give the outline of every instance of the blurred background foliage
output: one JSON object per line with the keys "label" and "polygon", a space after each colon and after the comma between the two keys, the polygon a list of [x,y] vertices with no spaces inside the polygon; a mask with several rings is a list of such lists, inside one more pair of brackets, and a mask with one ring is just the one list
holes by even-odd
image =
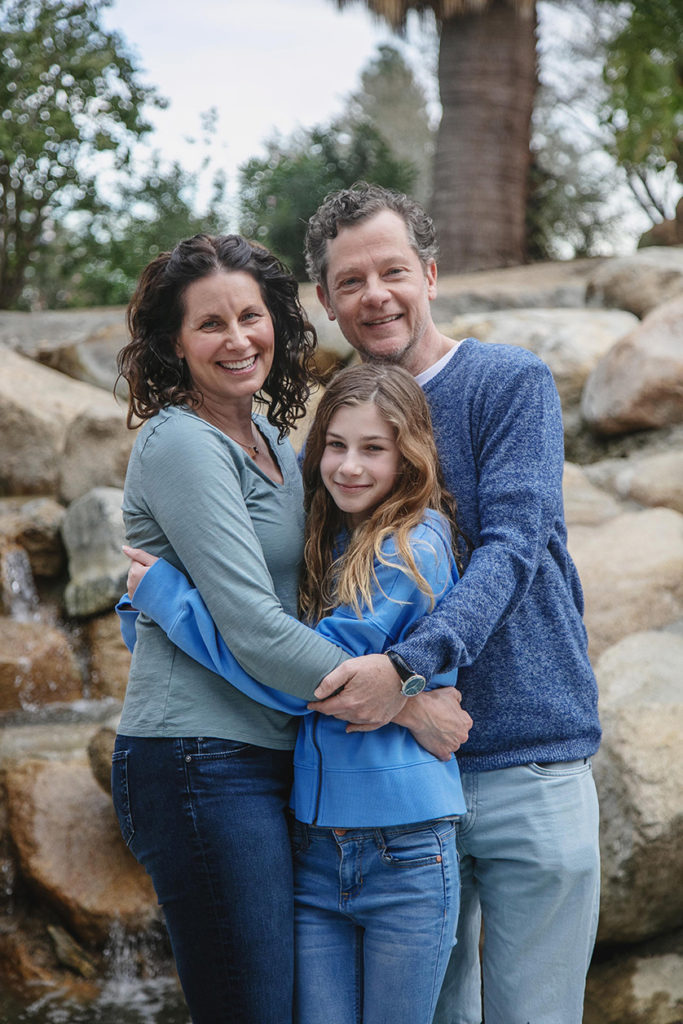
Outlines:
{"label": "blurred background foliage", "polygon": [[[449,207],[449,195],[435,196],[435,184],[448,178],[436,173],[439,110],[437,77],[443,83],[446,33],[464,32],[472,15],[465,0],[459,13],[445,18],[438,3],[395,4],[393,23],[400,32],[408,8],[435,9],[422,34],[419,55],[409,61],[403,44],[380,46],[332,123],[265,140],[262,153],[240,167],[236,201],[230,203],[224,174],[213,170],[211,194],[200,201],[199,173],[164,163],[153,150],[141,157],[140,142],[153,142],[148,111],[165,103],[155,89],[141,84],[141,73],[120,34],[102,29],[101,12],[108,0],[0,0],[0,308],[35,309],[127,303],[139,271],[155,254],[194,232],[238,230],[272,248],[305,280],[302,252],[305,223],[325,194],[362,178],[409,192],[430,209]],[[536,56],[539,77],[527,133],[517,133],[509,144],[522,149],[530,171],[521,196],[523,233],[517,257],[502,256],[495,246],[458,269],[607,253],[624,230],[628,194],[652,225],[673,216],[683,181],[683,5],[680,0],[527,0],[527,15],[538,21]],[[202,113],[198,138],[207,170],[221,135],[218,110]],[[466,119],[450,123],[451,149],[469,146]],[[477,189],[497,188],[486,165],[472,166]],[[493,16],[506,0],[492,0],[479,17]],[[491,237],[499,230],[492,212]]]}

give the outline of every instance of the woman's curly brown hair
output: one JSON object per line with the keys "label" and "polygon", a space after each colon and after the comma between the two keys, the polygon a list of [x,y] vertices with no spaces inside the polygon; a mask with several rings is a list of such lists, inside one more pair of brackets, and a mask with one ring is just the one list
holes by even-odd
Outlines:
{"label": "woman's curly brown hair", "polygon": [[268,250],[237,235],[212,236],[200,234],[178,243],[173,251],[160,254],[143,271],[127,310],[126,319],[131,341],[117,354],[118,375],[127,381],[129,388],[127,423],[132,428],[169,405],[201,406],[204,397],[194,386],[185,362],[176,355],[175,347],[184,317],[184,294],[190,284],[214,273],[240,271],[248,273],[256,280],[273,321],[275,341],[273,364],[262,388],[255,397],[267,405],[267,420],[278,429],[280,438],[286,436],[296,420],[303,416],[312,385],[319,381],[312,363],[317,337],[299,302],[297,282],[285,266]]}

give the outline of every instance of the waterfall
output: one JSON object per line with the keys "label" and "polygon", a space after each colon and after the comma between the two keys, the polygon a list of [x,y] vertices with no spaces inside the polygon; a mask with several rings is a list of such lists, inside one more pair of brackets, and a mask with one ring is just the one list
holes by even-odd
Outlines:
{"label": "waterfall", "polygon": [[24,549],[18,546],[7,546],[4,551],[0,551],[1,579],[1,603],[9,617],[21,621],[39,621],[39,601],[28,556]]}

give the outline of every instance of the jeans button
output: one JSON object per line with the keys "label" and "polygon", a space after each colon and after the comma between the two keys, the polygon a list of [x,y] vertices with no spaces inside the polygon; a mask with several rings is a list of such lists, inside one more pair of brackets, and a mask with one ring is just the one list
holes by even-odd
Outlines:
{"label": "jeans button", "polygon": [[192,760],[192,756],[190,755],[186,755],[185,758],[186,763],[190,763]]}
{"label": "jeans button", "polygon": [[348,829],[342,828],[334,828],[333,831],[335,835],[341,836],[347,833]]}

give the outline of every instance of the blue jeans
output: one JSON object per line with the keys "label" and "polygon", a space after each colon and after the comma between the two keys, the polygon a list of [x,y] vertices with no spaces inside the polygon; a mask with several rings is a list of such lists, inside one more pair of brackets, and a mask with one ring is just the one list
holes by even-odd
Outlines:
{"label": "blue jeans", "polygon": [[295,1024],[430,1024],[455,935],[459,901],[459,880],[454,821],[439,821],[385,828],[329,829],[294,823],[292,839],[295,881]]}
{"label": "blue jeans", "polygon": [[291,781],[291,752],[265,749],[240,742],[208,738],[147,739],[117,736],[113,758],[111,791],[125,842],[150,875],[164,913],[181,982],[194,1024],[291,1024],[293,979],[293,900],[291,859],[286,810]]}
{"label": "blue jeans", "polygon": [[[578,761],[545,765],[531,764],[486,772],[461,774],[468,813],[460,819],[457,842],[461,860],[462,901],[457,946],[452,954],[433,1024],[479,1024],[482,1020],[481,990],[483,981],[485,1024],[582,1024],[585,979],[596,935],[599,904],[598,804],[590,762]],[[480,972],[479,945],[482,916],[484,927],[484,945]]]}

